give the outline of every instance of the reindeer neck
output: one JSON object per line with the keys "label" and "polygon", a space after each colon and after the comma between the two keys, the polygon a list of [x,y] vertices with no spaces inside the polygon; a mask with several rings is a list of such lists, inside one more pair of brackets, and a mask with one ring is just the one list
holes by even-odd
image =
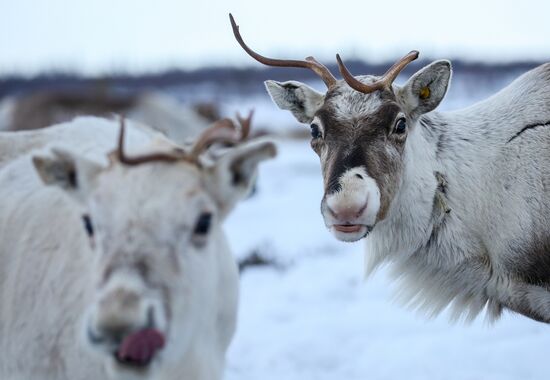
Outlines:
{"label": "reindeer neck", "polygon": [[434,197],[438,186],[437,173],[441,172],[441,168],[436,158],[432,142],[432,137],[424,132],[418,123],[410,133],[407,140],[404,157],[405,163],[399,190],[392,202],[387,217],[383,220],[378,222],[371,234],[366,238],[367,246],[366,263],[368,272],[372,272],[377,266],[385,261],[410,256],[424,245],[431,235],[434,223],[433,218]]}

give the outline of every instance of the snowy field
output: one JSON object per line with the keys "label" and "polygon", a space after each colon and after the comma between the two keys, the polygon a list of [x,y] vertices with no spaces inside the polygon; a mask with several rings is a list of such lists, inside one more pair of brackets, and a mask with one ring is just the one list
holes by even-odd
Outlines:
{"label": "snowy field", "polygon": [[[517,315],[506,314],[495,325],[488,325],[481,316],[471,324],[451,323],[445,313],[434,319],[428,319],[393,302],[393,285],[383,269],[370,279],[364,279],[363,262],[364,251],[362,242],[350,244],[336,241],[324,227],[319,209],[322,191],[319,162],[306,141],[286,141],[280,142],[278,159],[262,165],[256,195],[241,204],[225,224],[236,257],[241,258],[255,251],[274,260],[278,265],[247,268],[242,275],[239,326],[228,356],[225,380],[293,380],[434,379],[487,380],[550,379],[550,364],[547,360],[550,344],[550,332],[547,326]],[[271,125],[275,122],[296,127],[290,116],[270,106],[266,96],[255,100],[258,119]],[[471,103],[493,90],[488,89],[470,96],[461,96],[455,89],[444,108],[455,108]]]}
{"label": "snowy field", "polygon": [[[225,380],[511,380],[550,380],[550,363],[547,359],[550,346],[550,332],[548,326],[508,312],[496,324],[488,325],[481,316],[471,324],[451,323],[446,312],[433,320],[393,302],[394,286],[383,268],[370,279],[364,279],[363,243],[340,243],[325,229],[319,209],[322,193],[322,181],[318,159],[309,146],[309,141],[281,137],[278,143],[279,154],[276,159],[262,164],[255,194],[240,204],[227,221],[225,226],[236,260],[241,261],[255,252],[270,261],[272,265],[248,267],[242,273],[238,330],[229,351]],[[165,91],[185,103],[208,101],[219,104],[223,115],[246,114],[251,108],[255,109],[254,128],[271,131],[288,136],[294,131],[308,131],[307,126],[299,126],[290,113],[277,110],[259,82],[254,88],[238,91],[212,85],[199,85],[195,88],[172,87]],[[449,92],[441,106],[440,110],[453,110],[467,106],[494,93],[520,74],[515,72],[496,78],[456,73]],[[317,81],[309,84],[320,91],[324,86]]]}

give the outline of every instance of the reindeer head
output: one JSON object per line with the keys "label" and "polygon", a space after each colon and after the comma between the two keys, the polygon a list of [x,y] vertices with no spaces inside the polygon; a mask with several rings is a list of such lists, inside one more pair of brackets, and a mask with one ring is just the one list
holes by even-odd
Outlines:
{"label": "reindeer head", "polygon": [[[259,162],[275,155],[274,144],[266,141],[239,142],[234,129],[230,128],[226,120],[204,132],[189,152],[166,143],[162,152],[130,157],[123,152],[124,123],[121,127],[118,150],[110,155],[110,166],[103,167],[71,152],[54,150],[52,156],[35,156],[32,161],[44,183],[59,186],[76,200],[83,210],[82,234],[84,243],[86,233],[95,258],[95,266],[89,269],[95,273],[96,281],[88,287],[94,295],[83,318],[83,333],[85,344],[101,355],[116,378],[140,379],[151,375],[165,362],[173,363],[186,353],[192,340],[203,339],[194,335],[209,325],[207,335],[223,346],[225,338],[212,328],[225,321],[231,326],[223,326],[230,332],[233,327],[228,319],[234,318],[233,313],[220,314],[220,303],[236,303],[237,294],[230,285],[226,293],[224,281],[231,277],[231,260],[221,227],[222,221],[235,204],[247,191],[254,177]],[[207,163],[199,156],[214,142],[228,142],[235,145]],[[227,347],[215,347],[217,353]]]}
{"label": "reindeer head", "polygon": [[355,241],[366,236],[378,222],[387,217],[391,203],[399,189],[406,160],[406,142],[415,131],[415,125],[420,116],[436,108],[446,93],[451,74],[450,62],[443,60],[434,62],[413,75],[402,88],[392,83],[403,68],[418,57],[418,52],[412,51],[396,63],[381,77],[367,75],[355,77],[348,71],[337,54],[337,60],[344,80],[336,80],[327,68],[310,56],[304,61],[274,59],[261,56],[246,45],[234,20],[230,14],[234,35],[241,46],[251,57],[264,64],[272,66],[309,68],[320,76],[329,89],[323,94],[302,83],[294,81],[282,82],[266,81],[266,87],[273,100],[279,108],[291,111],[298,121],[310,125],[312,138],[311,145],[320,158],[324,180],[324,194],[321,209],[326,225],[337,238],[344,241]]}

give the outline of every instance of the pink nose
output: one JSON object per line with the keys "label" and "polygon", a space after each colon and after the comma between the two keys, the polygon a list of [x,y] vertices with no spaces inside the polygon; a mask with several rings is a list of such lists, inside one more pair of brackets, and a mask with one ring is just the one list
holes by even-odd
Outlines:
{"label": "pink nose", "polygon": [[355,206],[355,205],[347,207],[341,208],[333,209],[328,206],[327,207],[332,216],[339,221],[344,222],[351,222],[362,216],[362,215],[367,207],[366,201],[364,204]]}

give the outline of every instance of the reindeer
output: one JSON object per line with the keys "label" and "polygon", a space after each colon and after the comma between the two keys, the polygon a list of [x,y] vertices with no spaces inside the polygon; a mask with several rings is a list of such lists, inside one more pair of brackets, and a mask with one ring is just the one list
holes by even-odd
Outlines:
{"label": "reindeer", "polygon": [[327,227],[337,239],[349,242],[366,239],[366,273],[370,274],[383,263],[390,262],[393,275],[400,280],[400,296],[407,303],[434,316],[450,305],[452,318],[474,319],[484,309],[490,320],[497,320],[505,308],[539,321],[550,323],[550,150],[550,64],[544,64],[528,72],[488,99],[462,110],[445,113],[435,111],[447,92],[452,73],[450,61],[438,60],[419,70],[402,86],[395,85],[394,81],[403,68],[418,57],[418,52],[413,51],[397,62],[382,76],[353,76],[337,54],[337,62],[344,80],[337,80],[326,67],[310,56],[305,61],[273,59],[260,55],[246,45],[232,16],[229,15],[234,34],[241,47],[254,59],[268,66],[309,68],[320,76],[328,89],[323,94],[299,82],[265,81],[267,90],[278,108],[291,111],[299,122],[309,124],[311,129],[311,146],[320,159],[324,184],[321,212]]}
{"label": "reindeer", "polygon": [[152,127],[162,132],[175,142],[181,144],[195,139],[213,120],[208,119],[198,111],[205,110],[211,115],[217,111],[211,107],[206,110],[207,105],[196,105],[203,108],[199,109],[177,103],[175,99],[157,92],[140,92],[133,94],[117,94],[99,90],[83,91],[49,90],[34,92],[16,97],[8,97],[0,102],[0,131],[16,131],[37,129],[69,121],[78,116],[95,116],[108,117],[113,114],[123,114],[131,119]]}
{"label": "reindeer", "polygon": [[[93,117],[87,117],[50,128],[24,133],[51,137],[51,142],[11,161],[0,169],[0,242],[0,378],[7,380],[186,379],[209,380],[222,379],[225,353],[235,331],[238,297],[238,273],[220,224],[247,192],[259,162],[275,155],[274,144],[266,140],[242,141],[248,134],[250,119],[243,120],[240,137],[231,121],[223,120],[206,130],[189,149],[182,149],[166,139],[152,138],[149,132],[132,124],[127,132],[122,122],[117,146],[112,152],[117,126],[115,122]],[[214,143],[233,146],[213,154],[205,154]],[[98,137],[88,139],[91,126]]]}

